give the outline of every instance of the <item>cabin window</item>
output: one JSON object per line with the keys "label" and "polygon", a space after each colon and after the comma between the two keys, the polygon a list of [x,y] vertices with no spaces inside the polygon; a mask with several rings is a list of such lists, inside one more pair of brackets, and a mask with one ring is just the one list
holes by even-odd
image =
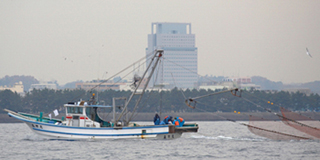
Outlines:
{"label": "cabin window", "polygon": [[81,107],[68,107],[67,110],[68,113],[79,114],[83,114],[83,108]]}
{"label": "cabin window", "polygon": [[86,114],[88,117],[91,113],[92,109],[91,107],[87,107],[86,110]]}
{"label": "cabin window", "polygon": [[89,116],[89,119],[94,120],[95,120],[95,113],[93,108],[89,107],[87,108],[86,109],[86,114],[88,118]]}

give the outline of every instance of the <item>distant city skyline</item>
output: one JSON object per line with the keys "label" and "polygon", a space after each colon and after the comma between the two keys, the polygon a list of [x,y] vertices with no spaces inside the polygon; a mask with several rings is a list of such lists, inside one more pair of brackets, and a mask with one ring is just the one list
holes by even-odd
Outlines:
{"label": "distant city skyline", "polygon": [[[272,81],[280,81],[284,83],[306,83],[320,80],[319,67],[320,69],[320,20],[317,15],[320,15],[320,1],[312,0],[303,1],[299,0],[287,0],[253,1],[249,0],[239,1],[218,0],[214,1],[185,1],[181,0],[173,1],[166,0],[160,1],[137,0],[133,1],[111,1],[107,0],[87,1],[39,1],[31,0],[19,1],[1,0],[0,8],[0,77],[18,75],[30,75],[41,81],[57,81],[60,85],[79,80],[89,81],[95,79],[102,79],[113,75],[128,65],[145,56],[147,44],[147,36],[150,32],[150,23],[155,22],[175,22],[192,24],[192,33],[196,35],[196,46],[198,50],[198,71],[200,75],[253,77],[258,76],[265,77]],[[312,58],[305,53],[307,47]]]}

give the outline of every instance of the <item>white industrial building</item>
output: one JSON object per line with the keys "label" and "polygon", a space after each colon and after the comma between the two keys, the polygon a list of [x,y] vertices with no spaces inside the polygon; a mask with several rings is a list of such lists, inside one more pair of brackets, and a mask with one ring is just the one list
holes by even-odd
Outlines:
{"label": "white industrial building", "polygon": [[57,89],[57,85],[53,83],[41,83],[39,84],[32,84],[30,87],[29,91],[33,91],[31,90],[35,89],[39,90],[44,89],[51,89],[56,90]]}
{"label": "white industrial building", "polygon": [[12,92],[16,92],[21,95],[25,94],[24,93],[24,87],[22,82],[20,81],[18,82],[17,82],[12,86],[0,86],[0,91],[5,90],[11,90]]}
{"label": "white industrial building", "polygon": [[148,34],[148,47],[146,50],[147,55],[151,53],[157,49],[164,49],[164,54],[163,56],[165,60],[160,63],[160,70],[158,76],[153,77],[158,77],[156,81],[154,79],[150,81],[152,86],[154,81],[157,84],[170,84],[166,87],[173,88],[173,87],[184,88],[195,88],[198,80],[198,74],[197,76],[198,68],[198,62],[197,49],[195,46],[195,35],[191,33],[191,23],[152,23],[151,28],[151,34]]}

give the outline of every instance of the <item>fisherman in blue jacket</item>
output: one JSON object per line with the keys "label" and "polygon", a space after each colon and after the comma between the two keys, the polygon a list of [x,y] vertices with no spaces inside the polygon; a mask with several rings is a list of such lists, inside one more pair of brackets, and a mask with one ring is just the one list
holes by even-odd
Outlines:
{"label": "fisherman in blue jacket", "polygon": [[165,125],[169,124],[169,122],[170,120],[172,124],[172,118],[169,114],[169,116],[167,116],[162,120],[164,121],[161,121],[160,125]]}
{"label": "fisherman in blue jacket", "polygon": [[180,123],[179,122],[180,126],[181,127],[184,125],[185,121],[183,118],[179,117],[176,118],[179,119]]}
{"label": "fisherman in blue jacket", "polygon": [[184,119],[180,117],[176,117],[173,122],[173,124],[177,126],[178,127],[182,127],[184,125],[185,121]]}
{"label": "fisherman in blue jacket", "polygon": [[172,123],[174,125],[177,127],[181,126],[180,125],[179,120],[178,120],[175,118]]}
{"label": "fisherman in blue jacket", "polygon": [[154,123],[155,125],[159,125],[160,123],[160,117],[156,112],[154,119]]}

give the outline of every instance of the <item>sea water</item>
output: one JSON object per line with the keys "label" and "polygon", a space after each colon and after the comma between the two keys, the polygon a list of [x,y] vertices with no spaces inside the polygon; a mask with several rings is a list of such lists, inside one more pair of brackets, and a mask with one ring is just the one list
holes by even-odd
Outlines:
{"label": "sea water", "polygon": [[[276,141],[257,136],[253,134],[244,126],[234,123],[226,121],[218,121],[216,122],[197,122],[200,128],[198,133],[184,133],[181,138],[170,140],[147,140],[143,139],[109,140],[84,140],[76,141],[54,140],[49,140],[35,134],[23,123],[4,123],[0,124],[0,159],[92,159],[159,159],[163,160],[170,159],[232,159],[240,160],[255,159],[290,159],[320,159],[320,140],[282,141]],[[152,124],[147,122],[137,122],[144,124]]]}

